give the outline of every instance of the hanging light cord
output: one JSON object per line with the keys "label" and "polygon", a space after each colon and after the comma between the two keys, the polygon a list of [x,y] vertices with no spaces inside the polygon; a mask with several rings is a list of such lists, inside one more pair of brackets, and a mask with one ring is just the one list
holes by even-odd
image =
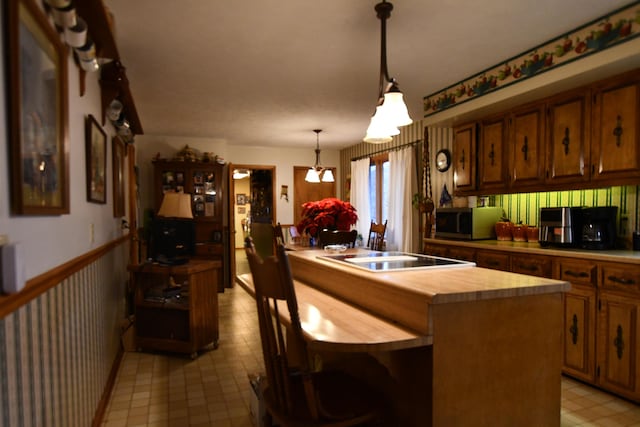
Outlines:
{"label": "hanging light cord", "polygon": [[319,139],[319,133],[323,130],[319,129],[312,130],[316,133],[317,137],[317,143],[315,151],[316,157],[316,159],[314,167],[316,170],[321,169],[320,164],[320,158]]}
{"label": "hanging light cord", "polygon": [[390,78],[387,67],[386,42],[386,21],[390,16],[394,6],[390,3],[384,1],[375,5],[375,8],[377,15],[381,22],[381,34],[380,65],[379,88],[379,100],[378,98],[379,105],[382,104],[384,94],[386,90],[385,86],[385,82],[391,83],[394,79]]}

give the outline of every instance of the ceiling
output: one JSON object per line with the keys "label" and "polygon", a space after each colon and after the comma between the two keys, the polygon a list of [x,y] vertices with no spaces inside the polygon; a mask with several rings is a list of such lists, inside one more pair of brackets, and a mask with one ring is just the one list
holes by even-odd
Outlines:
{"label": "ceiling", "polygon": [[[212,139],[234,145],[280,147],[315,147],[314,128],[324,129],[319,138],[321,147],[339,149],[361,142],[377,101],[380,60],[380,21],[373,10],[377,0],[235,0],[231,1],[201,0],[104,0],[114,15],[116,39],[145,135],[197,137]],[[629,0],[396,0],[387,27],[387,53],[389,74],[398,80],[414,122],[422,118],[422,98],[627,4]]]}

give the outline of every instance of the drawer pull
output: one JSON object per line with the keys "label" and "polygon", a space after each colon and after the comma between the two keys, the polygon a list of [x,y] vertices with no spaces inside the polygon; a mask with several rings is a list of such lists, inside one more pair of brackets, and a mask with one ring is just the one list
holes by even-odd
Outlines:
{"label": "drawer pull", "polygon": [[624,347],[625,347],[623,336],[623,331],[621,325],[618,325],[617,328],[616,334],[616,338],[614,339],[613,344],[616,348],[616,352],[618,359],[622,359]]}
{"label": "drawer pull", "polygon": [[580,278],[584,278],[589,277],[589,274],[586,272],[576,272],[569,270],[565,271],[564,274],[568,276]]}
{"label": "drawer pull", "polygon": [[569,327],[569,331],[572,337],[572,342],[575,346],[577,344],[578,334],[578,319],[576,314],[574,314],[572,318],[572,324],[570,328]]}
{"label": "drawer pull", "polygon": [[523,270],[530,271],[536,271],[538,270],[538,266],[537,265],[533,265],[519,264],[518,267]]}
{"label": "drawer pull", "polygon": [[608,276],[607,279],[612,282],[617,283],[624,285],[633,285],[636,283],[635,280],[631,279],[621,278],[614,276]]}

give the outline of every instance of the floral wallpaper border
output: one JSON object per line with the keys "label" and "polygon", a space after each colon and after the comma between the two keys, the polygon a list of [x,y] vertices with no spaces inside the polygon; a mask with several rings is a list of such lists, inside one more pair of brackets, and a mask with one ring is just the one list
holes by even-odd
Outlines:
{"label": "floral wallpaper border", "polygon": [[640,0],[626,6],[548,42],[542,44],[527,52],[523,53],[451,86],[423,98],[424,110],[424,118],[465,102],[539,74],[640,36]]}

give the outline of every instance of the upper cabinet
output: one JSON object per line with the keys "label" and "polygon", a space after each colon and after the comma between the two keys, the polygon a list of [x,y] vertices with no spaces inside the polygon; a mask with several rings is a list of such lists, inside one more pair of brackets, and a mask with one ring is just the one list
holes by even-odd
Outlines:
{"label": "upper cabinet", "polygon": [[560,95],[549,100],[547,105],[548,117],[548,152],[545,180],[551,183],[564,184],[574,182],[585,182],[589,177],[589,164],[590,130],[589,90],[582,90]]}
{"label": "upper cabinet", "polygon": [[543,105],[536,104],[515,111],[510,118],[509,156],[510,186],[515,187],[525,188],[539,184],[543,182],[543,176],[542,172],[544,165],[544,130],[545,122]]}
{"label": "upper cabinet", "polygon": [[454,129],[454,147],[453,151],[454,177],[454,188],[456,192],[462,192],[471,191],[476,188],[476,123],[471,123]]}
{"label": "upper cabinet", "polygon": [[[640,69],[623,75],[537,101],[500,114],[454,128],[454,188],[457,195],[560,190],[595,187],[603,185],[624,185],[637,183],[640,176]],[[474,151],[470,151],[477,143],[477,163],[473,163]]]}
{"label": "upper cabinet", "polygon": [[480,127],[479,145],[478,150],[479,189],[484,190],[499,190],[504,188],[506,181],[506,158],[507,148],[506,144],[507,128],[507,118],[503,115],[487,119],[482,121]]}
{"label": "upper cabinet", "polygon": [[592,161],[592,179],[599,182],[640,177],[640,73],[635,73],[624,78],[596,86],[594,95],[592,145],[591,149]]}

